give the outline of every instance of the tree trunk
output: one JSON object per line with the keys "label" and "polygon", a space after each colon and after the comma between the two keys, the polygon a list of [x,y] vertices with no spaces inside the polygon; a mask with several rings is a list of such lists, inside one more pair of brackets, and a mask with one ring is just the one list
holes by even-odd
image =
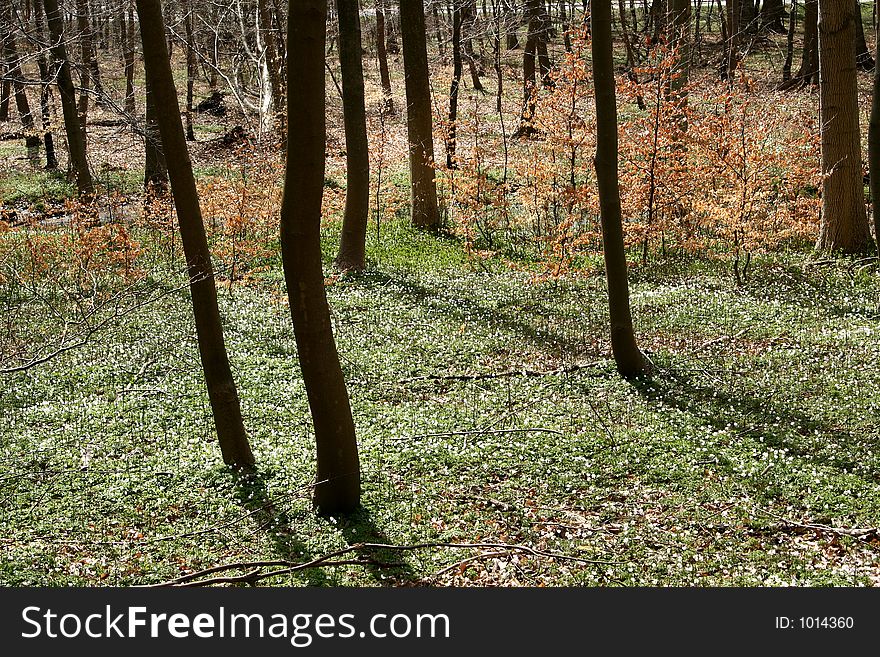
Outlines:
{"label": "tree trunk", "polygon": [[[874,69],[872,96],[872,101],[868,137],[868,155],[870,195],[873,218],[875,243],[880,254],[880,212],[878,212],[877,205],[880,201],[880,65]],[[880,39],[876,39],[876,61],[880,61]]]}
{"label": "tree trunk", "polygon": [[125,91],[124,110],[130,117],[134,117],[136,109],[133,83],[135,64],[135,27],[131,0],[126,0],[125,4],[120,11],[121,43],[123,54],[125,81]]}
{"label": "tree trunk", "polygon": [[287,105],[290,125],[298,127],[288,131],[287,163],[281,213],[281,243],[283,263],[300,364],[314,424],[317,453],[317,482],[313,501],[320,512],[329,514],[351,512],[360,505],[360,467],[354,427],[346,388],[333,335],[329,308],[325,292],[320,241],[321,210],[325,165],[325,84],[324,77],[326,0],[290,0],[287,42],[289,61]]}
{"label": "tree trunk", "polygon": [[855,46],[857,67],[863,71],[869,71],[874,69],[874,60],[868,48],[866,41],[862,17],[860,0],[854,0],[855,4],[854,16],[855,20]]}
{"label": "tree trunk", "polygon": [[791,79],[791,68],[793,60],[794,46],[794,38],[797,13],[797,0],[792,0],[791,9],[789,17],[789,23],[787,35],[786,56],[783,66],[783,84],[788,83]]}
{"label": "tree trunk", "polygon": [[76,94],[70,71],[71,66],[66,51],[64,33],[64,22],[57,0],[43,0],[52,45],[51,52],[58,67],[57,80],[62,107],[71,168],[80,196],[86,197],[92,195],[94,191],[92,178],[87,159],[85,135],[80,127],[76,99]]}
{"label": "tree trunk", "polygon": [[180,117],[180,109],[169,60],[160,0],[137,0],[136,4],[141,31],[145,73],[157,108],[162,108],[157,117],[164,150],[171,154],[168,169],[190,284],[198,345],[219,442],[224,462],[235,467],[252,467],[254,459],[243,424],[238,396],[228,359],[217,298],[213,269],[205,232],[190,158]]}
{"label": "tree trunk", "polygon": [[15,37],[10,4],[4,4],[0,10],[0,26],[4,28],[3,42],[3,51],[5,56],[7,77],[12,79],[14,97],[24,135],[28,157],[32,164],[39,164],[39,153],[40,139],[36,132],[34,119],[25,89],[25,84]]}
{"label": "tree trunk", "polygon": [[[44,50],[40,50],[37,57],[37,61],[41,79],[40,92],[41,122],[43,130],[43,139],[46,157],[46,169],[56,169],[58,165],[52,130],[50,84],[54,77],[54,73]],[[46,42],[45,18],[41,0],[33,0],[33,12],[37,38],[42,42]]]}
{"label": "tree trunk", "polygon": [[453,74],[451,82],[449,100],[448,129],[446,144],[447,167],[451,169],[456,167],[456,130],[459,87],[463,68],[462,61],[461,33],[463,18],[461,5],[456,2],[453,15],[452,51],[453,67]]}
{"label": "tree trunk", "polygon": [[411,179],[411,195],[412,221],[415,226],[431,229],[439,229],[441,224],[438,207],[435,175],[431,99],[426,43],[425,21],[423,0],[400,0],[400,15],[403,46],[407,108],[407,123],[409,150],[409,164]]}
{"label": "tree trunk", "polygon": [[464,55],[467,60],[473,88],[477,91],[484,91],[480,78],[480,73],[473,47],[473,38],[476,27],[476,7],[475,0],[456,0],[455,5],[457,9],[460,2],[464,4],[460,7],[461,15],[460,37],[460,48],[463,48]]}
{"label": "tree trunk", "polygon": [[819,84],[819,68],[818,25],[818,0],[805,0],[804,9],[804,36],[801,65],[793,81],[802,85]]}
{"label": "tree trunk", "polygon": [[823,178],[822,197],[822,218],[817,249],[826,252],[862,253],[872,246],[865,205],[861,159],[857,78],[855,59],[855,3],[851,0],[820,0],[818,29],[819,41],[821,154]]}
{"label": "tree trunk", "polygon": [[618,174],[618,135],[611,21],[611,0],[593,0],[591,6],[592,50],[597,123],[597,140],[595,164],[601,215],[600,219],[609,299],[612,353],[617,367],[622,376],[629,378],[648,373],[648,363],[636,344],[633,328],[629,299],[627,267],[623,236]]}
{"label": "tree trunk", "polygon": [[376,36],[377,56],[384,99],[384,111],[390,113],[394,113],[394,108],[387,56],[385,25],[385,13],[384,4],[385,0],[375,0],[376,22]]}
{"label": "tree trunk", "polygon": [[523,57],[523,102],[519,126],[514,136],[528,137],[534,135],[536,130],[533,124],[536,107],[536,94],[537,90],[536,67],[538,44],[538,32],[540,28],[535,7],[535,0],[527,0],[527,10],[529,17],[527,36]]}
{"label": "tree trunk", "polygon": [[670,87],[671,94],[682,108],[687,102],[690,60],[691,0],[669,0],[669,14],[667,25],[671,32],[670,42],[675,50]]}
{"label": "tree trunk", "polygon": [[279,132],[281,141],[286,140],[286,124],[284,118],[285,94],[283,72],[283,63],[279,51],[274,24],[272,7],[270,7],[268,0],[258,0],[258,7],[261,25],[261,31],[265,47],[266,65],[268,69],[272,96],[272,111],[274,115],[274,123]]}
{"label": "tree trunk", "polygon": [[78,69],[80,77],[80,91],[78,108],[80,128],[83,135],[83,141],[87,141],[87,126],[89,99],[91,80],[91,68],[90,63],[92,44],[91,24],[89,19],[88,0],[76,0],[76,16],[78,35],[80,47],[80,65]]}
{"label": "tree trunk", "polygon": [[168,179],[168,172],[158,119],[159,114],[151,79],[145,79],[146,110],[144,130],[145,156],[144,188],[148,196],[163,196],[167,193]]}
{"label": "tree trunk", "polygon": [[366,124],[365,97],[360,17],[357,0],[337,0],[340,42],[339,52],[341,69],[346,150],[346,202],[339,250],[336,260],[337,266],[343,270],[362,271],[365,267],[365,244],[369,206],[369,155]]}
{"label": "tree trunk", "polygon": [[763,0],[760,13],[761,25],[761,29],[768,30],[782,35],[786,30],[783,21],[786,14],[784,0]]}

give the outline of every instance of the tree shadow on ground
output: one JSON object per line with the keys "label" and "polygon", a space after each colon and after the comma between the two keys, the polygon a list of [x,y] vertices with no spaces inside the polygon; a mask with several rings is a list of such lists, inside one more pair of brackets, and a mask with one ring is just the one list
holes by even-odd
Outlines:
{"label": "tree shadow on ground", "polygon": [[[235,471],[235,496],[244,507],[253,513],[252,517],[259,527],[268,537],[271,543],[275,556],[279,559],[297,563],[306,562],[321,555],[314,554],[292,529],[288,511],[281,507],[271,498],[266,485],[266,475],[258,471]],[[322,568],[310,568],[299,573],[309,586],[332,586],[332,580]]]}
{"label": "tree shadow on ground", "polygon": [[[235,495],[242,505],[253,513],[253,519],[270,540],[274,554],[279,559],[297,563],[304,563],[324,555],[313,552],[291,527],[290,514],[272,499],[267,488],[265,475],[257,471],[235,473]],[[420,581],[400,550],[375,548],[362,550],[340,557],[346,559],[365,558],[364,566],[354,565],[344,567],[351,568],[363,567],[379,585],[416,585]],[[343,538],[350,547],[360,543],[390,544],[389,539],[374,521],[370,511],[361,507],[356,513],[335,518]],[[297,576],[303,577],[309,586],[334,586],[338,582],[326,568],[316,567],[300,571]]]}
{"label": "tree shadow on ground", "polygon": [[[687,373],[668,367],[659,375],[651,379],[635,379],[631,383],[635,390],[649,402],[683,412],[716,431],[726,431],[732,426],[742,427],[744,434],[761,437],[764,449],[784,448],[790,455],[816,465],[849,472],[861,464],[864,478],[880,482],[880,471],[865,469],[859,458],[869,452],[873,459],[878,459],[878,447],[866,436],[860,441],[858,432],[845,430],[815,418],[803,411],[743,392],[695,382]],[[833,437],[833,442],[842,445],[844,449],[829,450],[821,437]]]}
{"label": "tree shadow on ground", "polygon": [[[363,550],[361,554],[375,562],[365,566],[377,583],[390,586],[412,585],[424,585],[406,559],[406,552],[390,549],[373,548]],[[376,523],[369,509],[361,507],[357,512],[338,519],[340,529],[345,541],[350,545],[361,543],[372,543],[389,545],[393,543]]]}

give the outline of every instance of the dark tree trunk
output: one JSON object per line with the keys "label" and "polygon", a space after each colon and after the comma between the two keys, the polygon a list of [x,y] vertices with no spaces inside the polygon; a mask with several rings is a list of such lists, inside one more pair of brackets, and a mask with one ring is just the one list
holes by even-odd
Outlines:
{"label": "dark tree trunk", "polygon": [[866,213],[861,156],[857,78],[855,62],[855,3],[851,0],[820,0],[818,25],[820,60],[820,80],[819,84],[822,170],[822,217],[817,250],[828,252],[861,253],[872,246]]}
{"label": "dark tree trunk", "polygon": [[148,195],[161,196],[167,194],[168,178],[168,172],[158,120],[158,108],[156,102],[156,96],[150,79],[145,79],[146,112],[144,129],[145,151],[145,161],[144,188]]}
{"label": "dark tree trunk", "polygon": [[[880,213],[877,206],[880,201],[880,66],[876,66],[874,72],[872,94],[872,103],[870,117],[868,137],[868,156],[870,195],[874,229],[874,236],[877,249],[880,254]],[[876,60],[880,61],[880,39],[876,40]]]}
{"label": "dark tree trunk", "polygon": [[538,49],[538,34],[540,26],[535,5],[537,0],[527,0],[527,10],[529,17],[527,37],[523,57],[523,102],[519,126],[515,134],[517,136],[529,137],[535,134],[536,130],[533,124],[536,106],[536,96],[537,89],[536,68]]}
{"label": "dark tree trunk", "polygon": [[339,51],[342,81],[343,104],[346,150],[346,202],[339,250],[336,260],[337,266],[343,270],[362,271],[365,267],[365,244],[369,206],[369,154],[367,137],[361,27],[357,0],[336,0],[340,41]]}
{"label": "dark tree trunk", "polygon": [[317,482],[314,495],[315,505],[320,512],[331,514],[355,511],[360,502],[360,466],[354,426],[346,387],[333,335],[329,308],[325,293],[320,241],[321,210],[325,165],[325,84],[324,77],[326,0],[291,0],[288,24],[288,113],[290,125],[298,127],[288,131],[287,163],[281,214],[281,246],[285,276],[301,369],[314,424],[317,453]]}
{"label": "dark tree trunk", "polygon": [[456,129],[459,88],[463,67],[462,63],[461,32],[463,18],[461,6],[457,3],[454,10],[453,17],[452,49],[453,67],[453,74],[450,89],[448,123],[448,131],[446,141],[447,168],[456,168]]}
{"label": "dark tree trunk", "polygon": [[384,99],[384,110],[390,113],[394,113],[394,107],[387,55],[385,25],[385,10],[384,6],[385,0],[375,0],[376,20],[376,36],[377,56]]}
{"label": "dark tree trunk", "polygon": [[476,7],[475,0],[456,0],[456,6],[458,9],[458,4],[463,2],[461,8],[460,45],[467,60],[473,88],[478,91],[484,91],[480,78],[480,73],[475,53],[473,47],[473,39],[476,28]]}
{"label": "dark tree trunk", "polygon": [[71,168],[79,194],[84,197],[91,196],[94,191],[92,178],[87,159],[85,138],[79,124],[76,94],[70,71],[71,66],[67,54],[65,45],[64,22],[57,0],[43,0],[47,22],[52,44],[51,53],[58,67],[57,81],[62,107]]}
{"label": "dark tree trunk", "polygon": [[763,0],[760,13],[761,30],[762,29],[781,34],[785,33],[786,29],[783,22],[786,13],[784,4],[784,0]]}
{"label": "dark tree trunk", "polygon": [[130,117],[134,117],[136,109],[133,83],[135,64],[135,25],[133,17],[133,9],[130,0],[126,0],[126,5],[121,10],[120,20],[121,34],[121,45],[123,53],[123,57],[125,80],[125,91],[124,110]]}
{"label": "dark tree trunk", "polygon": [[648,373],[648,363],[635,342],[629,298],[627,267],[623,236],[618,174],[618,134],[611,20],[611,0],[593,0],[591,4],[592,48],[597,124],[597,141],[595,164],[601,215],[600,219],[609,299],[612,353],[619,372],[628,378]]}
{"label": "dark tree trunk", "polygon": [[434,165],[434,157],[431,97],[428,66],[423,0],[400,0],[400,14],[403,42],[403,50],[407,107],[407,120],[411,190],[412,221],[415,226],[432,229],[439,229],[441,224],[438,206]]}
{"label": "dark tree trunk", "polygon": [[171,154],[168,169],[187,266],[199,350],[219,442],[224,462],[231,466],[249,468],[255,463],[243,424],[238,396],[227,355],[218,303],[213,269],[205,232],[190,158],[180,117],[180,109],[169,60],[160,0],[137,0],[136,4],[141,31],[145,72],[156,106],[162,108],[157,117],[164,150]]}
{"label": "dark tree trunk", "polygon": [[861,4],[859,0],[854,0],[855,4],[854,19],[855,17],[855,47],[857,68],[863,71],[869,71],[874,69],[874,59],[869,50],[866,41],[861,10]]}
{"label": "dark tree trunk", "polygon": [[274,116],[274,122],[278,130],[282,143],[286,138],[286,124],[284,118],[285,97],[284,80],[284,64],[279,52],[279,46],[275,28],[272,8],[267,0],[258,0],[258,8],[260,15],[261,31],[265,47],[267,67],[268,67],[272,97],[272,109]]}
{"label": "dark tree trunk", "polygon": [[19,57],[12,19],[11,6],[5,3],[0,9],[0,26],[5,28],[3,40],[3,50],[5,57],[7,77],[12,79],[14,98],[25,138],[28,157],[32,164],[39,164],[39,155],[40,139],[35,130],[35,124],[29,101],[25,89],[25,82]]}
{"label": "dark tree trunk", "polygon": [[818,0],[805,0],[804,9],[804,35],[801,64],[792,82],[801,86],[819,83],[819,56],[817,23],[818,25]]}
{"label": "dark tree trunk", "polygon": [[80,79],[80,91],[78,108],[80,128],[83,135],[83,141],[87,141],[87,127],[89,100],[91,89],[91,68],[90,64],[92,47],[92,37],[88,6],[88,0],[76,0],[76,18],[80,50],[80,64],[78,68]]}
{"label": "dark tree trunk", "polygon": [[783,84],[788,83],[791,79],[791,69],[793,60],[794,46],[794,38],[797,14],[797,0],[792,0],[792,4],[789,19],[789,23],[787,35],[786,58],[783,67]]}
{"label": "dark tree trunk", "polygon": [[[192,118],[193,110],[193,105],[194,85],[197,73],[193,24],[194,20],[194,9],[192,0],[188,0],[187,7],[187,13],[184,19],[185,23],[186,45],[185,43],[186,55],[186,65],[187,75],[185,116],[186,124],[186,139],[189,141],[195,141],[194,127]],[[276,99],[273,92],[273,103]]]}
{"label": "dark tree trunk", "polygon": [[[41,79],[40,92],[41,122],[43,130],[43,140],[45,149],[47,169],[56,169],[58,165],[51,125],[51,83],[54,78],[54,74],[47,57],[45,51],[41,50],[38,54],[37,61]],[[37,38],[42,42],[46,42],[45,18],[41,0],[33,0],[33,12]]]}

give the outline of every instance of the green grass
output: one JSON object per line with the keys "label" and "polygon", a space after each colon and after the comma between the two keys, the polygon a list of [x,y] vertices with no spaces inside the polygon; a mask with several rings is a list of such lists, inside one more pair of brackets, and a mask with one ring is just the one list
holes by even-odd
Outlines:
{"label": "green grass", "polygon": [[[151,583],[215,564],[264,559],[304,560],[360,541],[407,543],[426,541],[517,543],[591,562],[531,557],[477,560],[434,579],[431,575],[475,553],[438,549],[373,555],[398,566],[323,569],[269,581],[274,584],[375,585],[409,582],[553,585],[842,585],[878,583],[878,542],[800,525],[872,529],[880,516],[880,284],[875,267],[805,266],[802,255],[760,260],[745,288],[733,287],[726,263],[666,260],[634,273],[632,291],[637,330],[658,371],[650,381],[624,382],[609,361],[604,286],[602,277],[575,277],[539,284],[494,262],[489,271],[474,267],[457,240],[423,234],[398,221],[369,231],[369,271],[330,279],[327,289],[357,428],[364,476],[363,512],[352,518],[324,519],[312,513],[308,490],[314,474],[313,437],[278,263],[254,281],[221,295],[227,338],[259,471],[245,478],[221,466],[204,391],[186,293],[177,291],[125,318],[98,340],[23,374],[4,375],[0,395],[0,451],[7,466],[0,480],[0,584],[92,585]],[[338,225],[328,225],[325,258],[333,258]],[[510,374],[470,380],[425,378],[461,374]]]}
{"label": "green grass", "polygon": [[49,205],[61,203],[75,194],[75,186],[67,180],[63,172],[57,171],[30,171],[24,172],[12,171],[0,176],[0,206],[30,206],[41,212]]}

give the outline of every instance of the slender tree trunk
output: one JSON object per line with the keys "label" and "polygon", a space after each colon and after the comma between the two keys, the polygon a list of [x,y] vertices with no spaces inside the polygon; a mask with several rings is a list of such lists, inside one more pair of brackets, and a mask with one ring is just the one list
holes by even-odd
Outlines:
{"label": "slender tree trunk", "polygon": [[446,144],[447,167],[451,169],[456,167],[456,130],[459,87],[463,68],[462,63],[461,32],[463,19],[461,6],[456,2],[453,15],[452,51],[453,67],[453,74],[450,89],[448,123],[448,130]]}
{"label": "slender tree trunk", "polygon": [[473,47],[473,38],[476,27],[476,7],[475,0],[455,0],[455,6],[458,7],[459,3],[463,3],[461,7],[460,46],[463,49],[464,55],[467,60],[473,88],[477,91],[484,91],[480,78],[480,72],[477,63],[477,59]]}
{"label": "slender tree trunk", "polygon": [[72,80],[69,61],[65,45],[64,22],[57,0],[43,0],[52,45],[51,52],[58,67],[57,81],[62,107],[71,168],[80,196],[87,197],[92,195],[94,191],[92,178],[87,159],[85,136],[80,128],[75,90]]}
{"label": "slender tree trunk", "polygon": [[369,154],[367,137],[361,27],[357,0],[336,0],[339,25],[340,44],[339,51],[342,81],[344,122],[346,147],[346,202],[339,250],[336,260],[337,267],[344,270],[361,271],[365,268],[365,244],[369,206]]}
{"label": "slender tree trunk", "polygon": [[[870,195],[874,229],[874,236],[878,253],[880,253],[880,212],[877,207],[880,202],[880,66],[876,66],[873,77],[872,100],[868,137],[868,155]],[[876,39],[876,56],[875,61],[880,61],[880,39]]]}
{"label": "slender tree trunk", "polygon": [[268,68],[272,95],[274,120],[282,142],[286,139],[286,123],[284,118],[285,96],[283,69],[283,62],[279,52],[279,47],[274,24],[273,8],[269,4],[269,0],[258,0],[258,8],[260,16],[261,30],[266,52],[266,64]]}
{"label": "slender tree trunk", "polygon": [[867,46],[863,24],[860,0],[854,0],[855,8],[854,14],[855,22],[855,43],[856,61],[858,69],[866,72],[874,69],[874,60]]}
{"label": "slender tree trunk", "polygon": [[25,89],[25,81],[19,57],[12,19],[11,6],[3,4],[0,8],[0,24],[4,29],[4,38],[3,51],[5,56],[7,77],[12,78],[13,90],[16,106],[24,134],[28,157],[32,164],[39,165],[39,155],[40,139],[36,132],[34,119]]}
{"label": "slender tree trunk", "polygon": [[133,84],[135,64],[135,26],[133,16],[133,8],[130,0],[125,0],[125,5],[120,10],[121,45],[123,52],[123,57],[125,80],[125,90],[124,111],[131,117],[135,116],[136,110],[134,88]]}
{"label": "slender tree trunk", "polygon": [[168,172],[159,123],[159,113],[151,79],[145,79],[146,110],[144,130],[145,154],[144,188],[148,196],[163,196],[167,193],[168,179]]}
{"label": "slender tree trunk", "polygon": [[89,95],[91,91],[91,69],[90,62],[92,46],[92,39],[91,26],[89,18],[88,0],[76,0],[76,18],[80,50],[80,65],[78,69],[80,77],[80,91],[78,108],[80,127],[83,134],[83,140],[87,141],[87,127],[89,100]]}
{"label": "slender tree trunk", "polygon": [[538,33],[540,26],[537,16],[537,11],[534,6],[536,0],[527,0],[527,10],[529,17],[527,37],[523,57],[523,103],[519,127],[514,135],[528,137],[534,135],[536,130],[533,124],[536,107],[536,100],[535,96],[537,89],[536,69],[538,44]]}
{"label": "slender tree trunk", "polygon": [[227,355],[218,303],[213,269],[205,232],[190,158],[181,121],[179,104],[171,70],[160,0],[137,0],[136,5],[141,30],[145,73],[157,107],[162,108],[157,117],[164,149],[174,156],[168,159],[168,169],[188,271],[199,351],[219,442],[224,462],[235,467],[251,467],[255,463],[243,424],[238,396]]}
{"label": "slender tree trunk", "polygon": [[[56,169],[58,165],[51,125],[51,83],[54,77],[53,71],[45,51],[41,49],[37,56],[37,60],[41,83],[40,90],[41,123],[43,130],[43,139],[46,157],[46,168],[51,170]],[[46,33],[44,12],[41,0],[33,0],[33,12],[37,38],[41,42],[46,42]]]}
{"label": "slender tree trunk", "polygon": [[670,82],[670,90],[680,107],[686,106],[687,102],[690,60],[690,35],[691,13],[691,0],[669,0],[669,15],[667,24],[671,32],[670,42],[675,49],[675,57],[672,69],[672,78]]}
{"label": "slender tree trunk", "polygon": [[595,162],[601,217],[600,216],[609,300],[612,353],[619,372],[627,378],[649,373],[648,363],[635,342],[629,298],[627,267],[623,236],[618,174],[618,135],[611,21],[611,0],[592,0],[591,6],[592,50],[597,123],[597,141]]}
{"label": "slender tree trunk", "polygon": [[855,3],[851,0],[821,0],[819,4],[819,24],[820,115],[823,183],[822,192],[822,218],[817,249],[826,252],[860,253],[866,251],[871,243],[866,212],[862,174],[856,65],[855,60]]}
{"label": "slender tree trunk", "polygon": [[[194,129],[192,116],[193,112],[193,106],[194,86],[197,73],[197,66],[195,54],[194,28],[193,27],[195,11],[192,0],[188,0],[186,8],[187,12],[184,18],[185,23],[186,45],[185,43],[186,55],[186,66],[187,74],[185,118],[186,122],[186,139],[189,141],[195,141]],[[273,100],[277,97],[273,94]]]}
{"label": "slender tree trunk", "polygon": [[791,79],[791,69],[793,60],[794,46],[794,38],[797,14],[797,0],[792,0],[787,36],[786,57],[783,67],[783,84],[788,83]]}
{"label": "slender tree trunk", "polygon": [[805,0],[804,7],[804,36],[801,63],[793,82],[802,86],[819,83],[819,70],[818,25],[818,0]]}
{"label": "slender tree trunk", "polygon": [[325,86],[324,77],[326,0],[290,0],[288,26],[288,113],[290,125],[298,127],[288,131],[287,163],[281,213],[281,247],[285,275],[300,364],[314,424],[317,453],[317,482],[313,499],[319,511],[328,514],[351,512],[360,505],[360,467],[354,426],[346,387],[333,335],[329,308],[325,292],[320,241],[321,210],[325,165]]}
{"label": "slender tree trunk", "polygon": [[394,107],[387,55],[385,25],[385,0],[375,0],[376,22],[376,36],[377,56],[384,99],[384,110],[389,113],[394,113]]}
{"label": "slender tree trunk", "polygon": [[400,0],[400,16],[403,41],[403,50],[407,107],[407,126],[408,132],[412,219],[414,225],[422,228],[439,229],[441,224],[438,206],[435,175],[431,99],[426,43],[425,21],[423,0]]}

